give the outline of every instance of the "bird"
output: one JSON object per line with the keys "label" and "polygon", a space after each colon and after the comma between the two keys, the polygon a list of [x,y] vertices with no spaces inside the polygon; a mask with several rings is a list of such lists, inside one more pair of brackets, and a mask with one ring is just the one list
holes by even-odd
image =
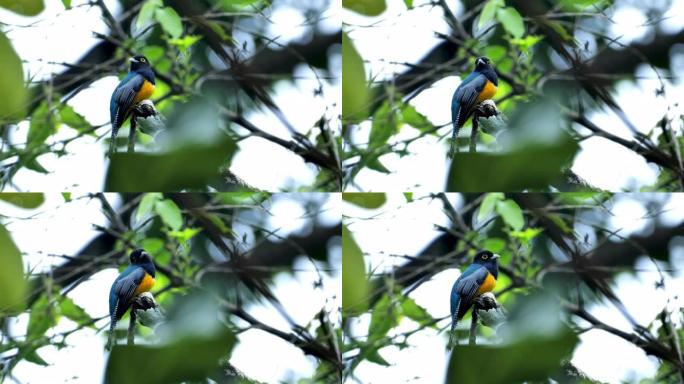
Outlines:
{"label": "bird", "polygon": [[107,350],[112,348],[114,330],[117,323],[124,315],[130,307],[135,298],[145,292],[150,291],[155,282],[155,277],[156,269],[154,264],[150,255],[142,249],[135,249],[130,255],[130,265],[125,269],[121,273],[112,284],[109,295],[109,308],[110,324],[109,337],[107,345]]}
{"label": "bird", "polygon": [[498,275],[498,261],[499,255],[493,253],[487,250],[482,250],[475,255],[473,263],[466,268],[453,285],[450,298],[451,326],[449,344],[451,347],[453,341],[454,331],[459,320],[463,318],[472,305],[474,300],[479,296],[494,289]]}
{"label": "bird", "polygon": [[115,89],[111,97],[110,104],[110,120],[112,126],[110,148],[110,153],[114,153],[116,136],[119,129],[130,115],[133,108],[142,101],[150,98],[155,89],[155,75],[151,67],[148,59],[142,55],[136,55],[130,59],[130,69],[128,73],[121,81]]}
{"label": "bird", "polygon": [[456,141],[459,130],[473,113],[478,105],[482,102],[491,98],[496,94],[498,85],[498,77],[490,61],[487,57],[482,56],[477,58],[475,62],[476,65],[474,71],[467,76],[459,85],[453,94],[451,106],[452,120],[453,130],[450,151],[450,155],[452,158],[456,150]]}

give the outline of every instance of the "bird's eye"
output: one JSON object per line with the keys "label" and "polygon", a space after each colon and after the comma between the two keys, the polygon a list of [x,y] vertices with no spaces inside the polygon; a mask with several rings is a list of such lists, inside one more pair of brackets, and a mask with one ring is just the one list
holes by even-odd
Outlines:
{"label": "bird's eye", "polygon": [[141,58],[140,61],[141,62],[146,62],[146,59],[145,58]]}
{"label": "bird's eye", "polygon": [[482,255],[482,259],[485,260],[489,259],[488,258],[488,255]]}

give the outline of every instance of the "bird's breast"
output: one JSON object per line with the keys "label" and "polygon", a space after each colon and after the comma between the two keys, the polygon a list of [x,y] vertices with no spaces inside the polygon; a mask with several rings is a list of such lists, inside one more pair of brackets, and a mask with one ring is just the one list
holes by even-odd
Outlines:
{"label": "bird's breast", "polygon": [[134,296],[140,295],[142,293],[150,291],[153,286],[155,282],[155,280],[152,276],[147,273],[146,272],[143,278],[143,279],[136,289],[134,293]]}
{"label": "bird's breast", "polygon": [[136,104],[142,101],[150,98],[153,93],[155,89],[155,85],[145,79],[140,89],[136,95],[133,101],[133,104]]}
{"label": "bird's breast", "polygon": [[493,290],[496,284],[496,280],[491,273],[488,273],[487,276],[484,281],[480,286],[477,291],[476,295],[480,295],[484,293],[489,292]]}
{"label": "bird's breast", "polygon": [[496,93],[497,91],[497,86],[489,80],[486,80],[485,86],[479,94],[476,100],[477,104],[485,100],[491,99]]}

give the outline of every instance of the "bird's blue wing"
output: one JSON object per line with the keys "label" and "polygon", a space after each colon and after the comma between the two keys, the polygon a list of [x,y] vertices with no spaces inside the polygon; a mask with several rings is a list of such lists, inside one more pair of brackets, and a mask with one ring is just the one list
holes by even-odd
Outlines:
{"label": "bird's blue wing", "polygon": [[487,78],[482,74],[473,72],[469,75],[459,86],[454,93],[451,106],[452,114],[452,123],[455,130],[463,126],[475,106],[477,97],[484,88],[487,81]]}
{"label": "bird's blue wing", "polygon": [[126,117],[128,110],[132,107],[134,98],[143,85],[145,78],[139,74],[130,71],[127,76],[121,81],[113,93],[110,102],[110,120],[115,129],[121,127]]}
{"label": "bird's blue wing", "polygon": [[109,302],[110,308],[110,316],[118,320],[121,318],[130,306],[135,290],[144,278],[145,272],[143,268],[136,266],[129,266],[114,282],[110,290]]}
{"label": "bird's blue wing", "polygon": [[483,265],[471,264],[459,277],[453,285],[451,295],[451,308],[452,318],[454,314],[460,319],[467,311],[470,307],[479,287],[485,280],[489,272]]}

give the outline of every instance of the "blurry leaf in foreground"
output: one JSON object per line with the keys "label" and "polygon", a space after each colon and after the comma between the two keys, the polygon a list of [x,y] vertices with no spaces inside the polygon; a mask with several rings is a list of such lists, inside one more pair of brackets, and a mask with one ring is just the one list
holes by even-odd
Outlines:
{"label": "blurry leaf in foreground", "polygon": [[447,191],[471,192],[492,191],[519,191],[532,188],[548,188],[549,184],[560,178],[561,168],[570,162],[579,148],[577,142],[567,137],[557,143],[551,144],[531,144],[507,153],[500,154],[486,153],[457,153],[452,161],[447,182]]}
{"label": "blurry leaf in foreground", "polygon": [[385,0],[343,0],[343,7],[366,16],[376,16],[380,14],[385,11],[386,7]]}
{"label": "blurry leaf in foreground", "polygon": [[578,340],[576,335],[568,329],[552,337],[544,338],[527,338],[505,346],[457,346],[451,354],[447,375],[447,383],[470,384],[505,384],[536,380],[543,380],[559,369],[562,359],[569,356]]}
{"label": "blurry leaf in foreground", "polygon": [[219,368],[219,359],[227,356],[235,342],[234,336],[228,332],[223,332],[209,338],[197,336],[179,341],[165,346],[115,346],[108,360],[105,376],[105,383],[112,384],[125,383],[148,384],[162,384],[202,380]]}
{"label": "blurry leaf in foreground", "polygon": [[347,202],[358,206],[363,208],[370,209],[375,209],[380,207],[385,204],[386,200],[386,195],[383,193],[378,193],[371,192],[367,193],[343,193],[343,200]]}
{"label": "blurry leaf in foreground", "polygon": [[21,254],[4,225],[0,224],[0,308],[0,312],[8,311],[14,313],[21,311],[24,307],[25,296],[27,288],[27,283],[24,277],[23,265]]}
{"label": "blurry leaf in foreground", "polygon": [[44,195],[41,193],[0,193],[0,200],[1,200],[21,208],[29,209],[33,209],[38,207],[43,204],[44,200]]}
{"label": "blurry leaf in foreground", "polygon": [[344,121],[353,122],[357,122],[363,120],[368,113],[368,107],[369,91],[366,82],[366,75],[363,60],[354,46],[352,41],[345,32],[343,33],[342,40],[342,51],[343,61],[342,76],[344,79],[342,87],[342,113]]}
{"label": "blurry leaf in foreground", "polygon": [[227,162],[235,152],[235,144],[230,140],[222,140],[216,144],[208,146],[200,145],[195,145],[162,154],[122,153],[113,155],[108,169],[105,186],[105,191],[130,192],[153,191],[177,191],[188,188],[204,188],[219,177],[219,167]]}
{"label": "blurry leaf in foreground", "polygon": [[355,314],[363,311],[367,304],[367,297],[368,285],[366,280],[363,253],[354,239],[352,233],[347,227],[343,225],[342,232],[342,287],[342,303],[344,314]]}
{"label": "blurry leaf in foreground", "polygon": [[[24,77],[22,65],[20,59],[14,50],[8,38],[0,31],[0,63],[2,63],[2,71],[0,71],[0,104],[0,119],[7,118],[11,120],[18,120],[24,117],[27,95],[27,91],[24,85]],[[0,0],[0,6],[8,7],[11,4],[18,3],[14,1]]]}
{"label": "blurry leaf in foreground", "polygon": [[[44,10],[44,4],[42,0],[0,0],[0,7],[5,8],[11,11],[19,14],[25,16],[33,16],[37,15]],[[6,63],[4,60],[0,60],[3,64],[3,71]]]}

